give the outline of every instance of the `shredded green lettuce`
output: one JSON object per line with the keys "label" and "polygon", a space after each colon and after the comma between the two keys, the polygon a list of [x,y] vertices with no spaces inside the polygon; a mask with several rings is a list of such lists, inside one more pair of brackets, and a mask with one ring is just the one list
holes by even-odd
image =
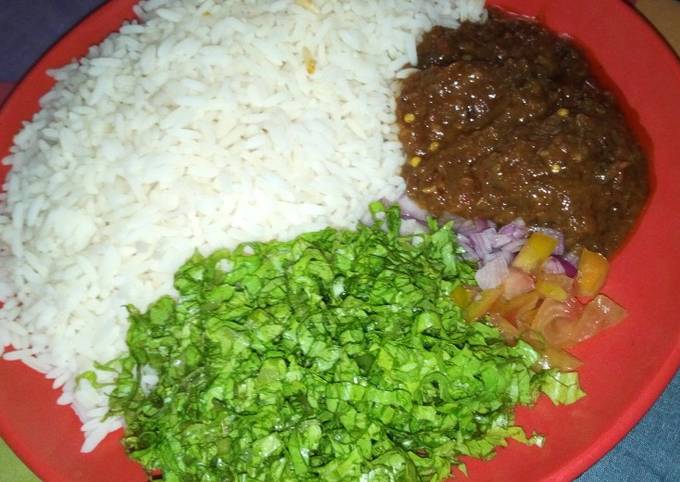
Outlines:
{"label": "shredded green lettuce", "polygon": [[563,372],[553,371],[546,374],[541,389],[552,401],[555,405],[564,404],[571,404],[586,396],[585,392],[581,388],[578,379],[578,373],[574,372]]}
{"label": "shredded green lettuce", "polygon": [[[581,397],[576,376],[537,369],[538,353],[523,341],[509,347],[495,328],[482,322],[467,323],[449,295],[456,286],[474,284],[474,266],[463,260],[450,224],[442,226],[430,219],[428,233],[400,235],[400,211],[375,202],[371,207],[376,223],[352,231],[331,229],[305,234],[289,242],[246,243],[232,251],[220,250],[206,257],[196,253],[174,276],[179,298],[162,297],[143,312],[129,305],[128,354],[108,365],[119,372],[110,396],[111,414],[125,417],[124,446],[147,469],[161,469],[165,481],[439,481],[447,478],[461,455],[487,459],[509,438],[540,445],[541,437],[529,437],[513,421],[513,407],[533,404],[542,389],[555,401],[569,403]],[[159,381],[151,388],[142,384],[142,372],[154,369]]]}

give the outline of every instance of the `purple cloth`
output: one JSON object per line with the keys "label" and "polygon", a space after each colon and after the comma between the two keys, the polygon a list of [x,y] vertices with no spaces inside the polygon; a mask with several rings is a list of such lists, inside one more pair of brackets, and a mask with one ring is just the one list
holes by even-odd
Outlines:
{"label": "purple cloth", "polygon": [[[680,481],[680,375],[676,374],[674,380],[643,420],[632,430],[630,434],[599,462],[579,478],[578,482],[600,482],[604,481],[631,482],[663,482]],[[86,15],[104,2],[103,0],[0,0],[0,81],[7,84],[0,84],[0,101],[14,82],[18,81],[43,52]]]}
{"label": "purple cloth", "polygon": [[17,82],[48,48],[75,25],[82,18],[105,2],[104,0],[0,0],[0,57],[2,64],[0,68],[0,82]]}

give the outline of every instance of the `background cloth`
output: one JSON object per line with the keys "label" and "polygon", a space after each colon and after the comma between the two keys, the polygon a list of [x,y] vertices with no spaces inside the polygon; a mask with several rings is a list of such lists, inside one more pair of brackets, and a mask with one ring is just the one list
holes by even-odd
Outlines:
{"label": "background cloth", "polygon": [[[674,379],[654,406],[636,427],[609,453],[588,471],[578,478],[577,482],[673,482],[680,481],[680,373]],[[31,66],[49,47],[86,15],[105,1],[99,0],[0,0],[0,102]],[[678,51],[680,47],[680,2],[672,0],[640,0],[637,7],[652,18],[655,24]],[[0,439],[0,482],[34,482],[38,480],[11,451],[4,442]]]}

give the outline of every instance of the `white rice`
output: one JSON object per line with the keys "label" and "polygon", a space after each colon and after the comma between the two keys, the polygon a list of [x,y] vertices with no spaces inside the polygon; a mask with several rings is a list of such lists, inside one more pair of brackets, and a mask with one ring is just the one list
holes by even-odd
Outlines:
{"label": "white rice", "polygon": [[[196,248],[204,252],[250,240],[289,239],[302,232],[329,226],[352,227],[366,214],[367,203],[378,198],[397,199],[405,185],[398,173],[403,157],[395,130],[394,83],[404,65],[417,61],[415,47],[418,36],[434,24],[456,26],[459,20],[483,17],[482,0],[267,1],[149,0],[136,7],[141,22],[127,23],[81,60],[50,73],[59,82],[41,101],[42,110],[16,135],[11,153],[3,162],[12,166],[0,202],[0,297],[6,304],[0,311],[0,352],[12,346],[3,358],[20,361],[46,374],[63,393],[58,403],[71,405],[83,421],[84,452],[90,451],[110,432],[121,426],[121,419],[100,420],[107,410],[106,391],[75,380],[78,374],[124,353],[127,322],[124,305],[131,303],[143,309],[162,294],[172,293],[173,273]],[[315,73],[308,73],[302,56],[306,48],[317,62]]]}

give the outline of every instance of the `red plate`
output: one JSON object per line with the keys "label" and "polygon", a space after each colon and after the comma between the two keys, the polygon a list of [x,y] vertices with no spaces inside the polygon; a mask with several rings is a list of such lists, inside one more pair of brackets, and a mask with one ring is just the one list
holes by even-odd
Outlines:
{"label": "red plate", "polygon": [[[614,261],[606,292],[626,306],[631,316],[620,325],[579,346],[575,353],[585,361],[581,381],[589,396],[571,407],[554,407],[544,398],[533,409],[521,409],[518,414],[520,424],[547,435],[547,444],[542,450],[513,443],[490,462],[470,461],[471,480],[570,480],[590,466],[624,436],[653,403],[680,365],[680,330],[674,304],[680,280],[680,190],[680,169],[674,159],[680,152],[680,134],[677,127],[680,108],[680,64],[663,41],[635,11],[619,0],[492,0],[493,4],[542,19],[552,29],[570,34],[587,49],[625,97],[630,108],[646,131],[656,179],[654,194],[636,232]],[[0,361],[0,434],[24,461],[45,481],[143,481],[145,475],[136,464],[128,460],[119,444],[119,433],[108,437],[92,455],[79,454],[82,439],[78,420],[70,408],[55,405],[58,394],[43,377],[17,362]],[[107,3],[65,37],[31,70],[0,111],[0,158],[5,156],[22,121],[29,119],[38,108],[38,99],[53,83],[44,73],[84,54],[88,46],[99,42],[132,15],[133,0],[117,0]]]}

